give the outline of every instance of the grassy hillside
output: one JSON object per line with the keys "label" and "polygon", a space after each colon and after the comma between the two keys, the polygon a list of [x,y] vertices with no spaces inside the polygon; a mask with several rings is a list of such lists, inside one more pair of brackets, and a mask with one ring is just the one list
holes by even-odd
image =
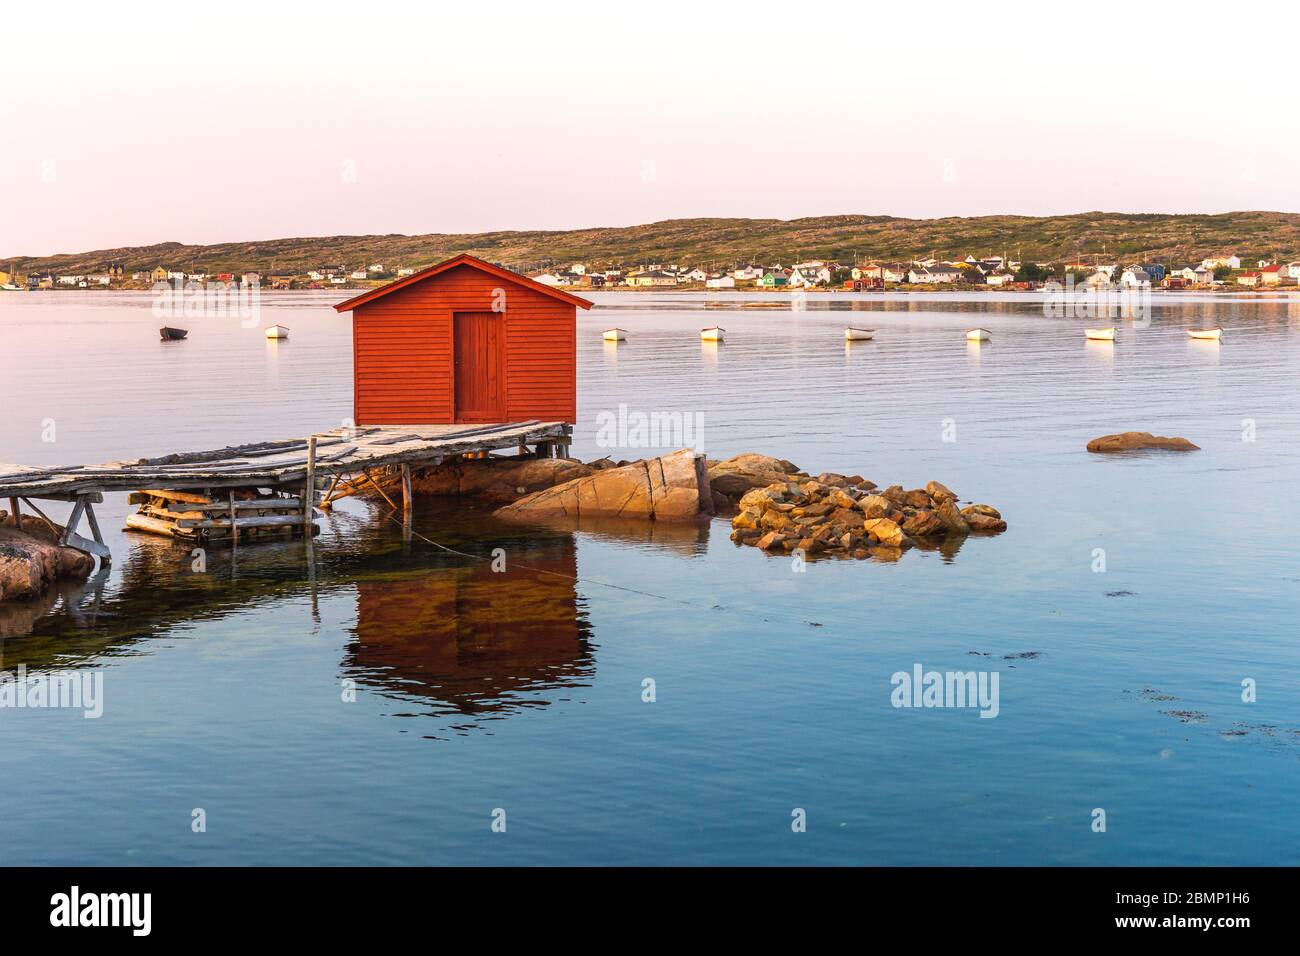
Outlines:
{"label": "grassy hillside", "polygon": [[376,262],[390,268],[423,266],[464,251],[523,271],[578,260],[596,266],[663,262],[720,267],[750,260],[766,263],[816,257],[848,262],[871,259],[904,260],[931,254],[941,258],[1004,253],[1023,260],[1056,261],[1081,255],[1121,260],[1148,259],[1186,263],[1214,253],[1234,251],[1250,262],[1260,258],[1300,259],[1300,215],[1274,212],[1235,212],[1212,215],[1127,214],[1092,212],[1052,217],[995,216],[923,220],[851,215],[785,220],[761,219],[684,219],[627,227],[572,230],[456,234],[347,236],[262,240],[201,246],[173,242],[43,257],[4,256],[0,263],[13,263],[18,271],[90,272],[101,269],[107,261],[123,261],[130,272],[160,265],[208,272],[287,269],[300,272],[326,262],[357,268]]}

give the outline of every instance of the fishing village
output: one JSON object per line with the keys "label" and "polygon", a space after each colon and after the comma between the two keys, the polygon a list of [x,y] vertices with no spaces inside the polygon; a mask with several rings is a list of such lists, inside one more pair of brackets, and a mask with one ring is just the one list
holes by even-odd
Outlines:
{"label": "fishing village", "polygon": [[[109,493],[125,493],[138,510],[126,519],[127,530],[194,543],[251,544],[264,539],[300,536],[309,546],[322,511],[344,496],[363,495],[380,498],[410,531],[417,495],[471,496],[497,502],[500,517],[527,522],[600,516],[655,521],[707,520],[715,514],[733,515],[733,540],[774,552],[898,560],[904,549],[922,544],[938,548],[946,537],[1005,531],[1000,511],[983,502],[958,507],[958,496],[936,480],[923,489],[884,488],[858,475],[807,474],[790,462],[750,452],[716,463],[688,449],[649,460],[580,462],[568,457],[576,408],[575,314],[590,301],[464,254],[338,304],[335,310],[353,315],[355,424],[292,440],[233,444],[220,450],[178,452],[167,456],[50,468],[0,464],[0,494],[10,504],[0,523],[0,600],[35,597],[60,580],[89,576],[97,558],[104,567],[113,561],[94,510]],[[716,348],[725,338],[717,326],[702,330],[701,343]],[[183,343],[189,330],[162,327],[163,342]],[[61,523],[46,514],[53,501],[66,504],[70,514]],[[268,341],[287,340],[289,329],[275,324],[267,329]],[[602,334],[608,346],[627,341],[624,329]],[[850,327],[846,341],[870,340],[871,335]]]}

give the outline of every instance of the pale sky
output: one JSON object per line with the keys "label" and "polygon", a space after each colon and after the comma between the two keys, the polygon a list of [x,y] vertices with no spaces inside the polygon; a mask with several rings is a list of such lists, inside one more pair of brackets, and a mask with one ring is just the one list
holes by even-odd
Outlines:
{"label": "pale sky", "polygon": [[1133,212],[1300,211],[1300,106],[1293,95],[1298,43],[1294,9],[1285,4],[1135,6],[1102,1],[1082,5],[931,3],[726,4],[471,4],[445,11],[438,5],[315,3],[290,12],[273,3],[202,5],[62,5],[58,16],[39,15],[6,39],[0,69],[8,110],[0,131],[0,258],[174,241],[199,243],[333,234],[454,232],[623,225],[692,216],[794,217],[846,213],[910,216],[1065,213],[1096,209]]}

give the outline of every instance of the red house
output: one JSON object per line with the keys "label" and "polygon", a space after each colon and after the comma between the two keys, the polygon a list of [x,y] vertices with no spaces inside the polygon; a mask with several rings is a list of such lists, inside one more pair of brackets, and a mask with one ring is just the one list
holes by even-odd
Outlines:
{"label": "red house", "polygon": [[354,418],[357,425],[468,423],[498,423],[531,420],[575,422],[576,418],[576,309],[591,309],[592,302],[464,254],[335,305],[337,312],[353,312],[354,380]]}

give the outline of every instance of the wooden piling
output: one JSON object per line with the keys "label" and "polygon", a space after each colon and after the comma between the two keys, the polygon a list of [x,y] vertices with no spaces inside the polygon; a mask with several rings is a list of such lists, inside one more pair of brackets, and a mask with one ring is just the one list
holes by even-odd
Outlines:
{"label": "wooden piling", "polygon": [[313,533],[312,522],[315,494],[315,472],[317,436],[312,434],[308,440],[305,489],[303,499],[303,532],[309,539]]}
{"label": "wooden piling", "polygon": [[401,468],[401,476],[403,503],[403,523],[407,528],[411,527],[413,512],[413,500],[411,471],[408,463],[402,463]]}

